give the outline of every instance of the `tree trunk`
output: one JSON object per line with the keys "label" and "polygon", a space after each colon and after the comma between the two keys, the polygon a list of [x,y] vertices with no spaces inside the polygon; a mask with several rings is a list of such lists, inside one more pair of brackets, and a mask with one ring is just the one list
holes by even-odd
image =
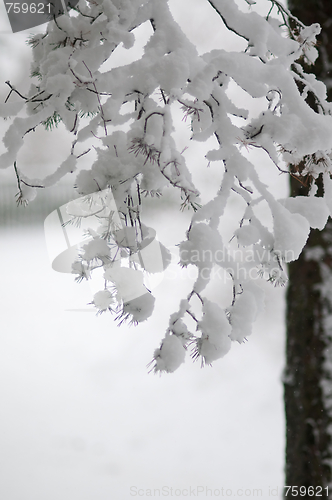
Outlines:
{"label": "tree trunk", "polygon": [[[305,499],[313,496],[308,493],[308,486],[314,487],[315,495],[320,491],[316,487],[329,488],[328,498],[332,498],[332,370],[331,366],[332,362],[332,222],[330,219],[324,231],[312,230],[305,248],[299,260],[289,265],[289,284],[287,294],[287,319],[286,365],[284,381],[285,410],[286,414],[286,474],[285,485],[306,487]],[[308,69],[328,85],[330,101],[332,96],[332,75],[329,70],[329,61],[332,61],[332,0],[289,0],[288,5],[293,14],[307,26],[319,22],[323,30],[317,48],[321,54],[315,66]],[[291,178],[291,196],[306,195],[310,187],[310,179],[302,179],[303,185],[296,178]],[[322,195],[322,179],[318,179],[318,196]],[[321,491],[321,497],[327,498],[327,489]]]}

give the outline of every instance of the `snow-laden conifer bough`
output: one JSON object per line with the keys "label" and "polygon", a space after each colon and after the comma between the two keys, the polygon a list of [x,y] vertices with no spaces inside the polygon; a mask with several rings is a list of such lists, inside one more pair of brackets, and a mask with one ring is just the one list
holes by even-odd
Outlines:
{"label": "snow-laden conifer bough", "polygon": [[[105,288],[94,295],[93,303],[99,312],[110,311],[121,321],[140,322],[148,319],[153,312],[155,299],[144,284],[144,271],[154,272],[138,256],[155,236],[155,231],[144,224],[144,195],[159,197],[167,187],[179,192],[180,203],[192,210],[191,223],[179,247],[181,266],[196,266],[198,272],[191,291],[171,316],[165,336],[154,353],[151,369],[156,372],[173,372],[183,363],[187,349],[206,365],[227,354],[233,341],[243,342],[250,333],[262,300],[262,291],[249,271],[244,278],[237,275],[234,261],[225,244],[219,222],[227,207],[232,191],[244,200],[243,216],[234,234],[240,247],[250,248],[254,257],[248,266],[275,284],[286,283],[285,263],[297,259],[305,244],[311,227],[323,229],[332,210],[332,107],[326,100],[326,86],[312,75],[304,72],[301,62],[314,63],[317,56],[316,37],[321,31],[318,24],[307,27],[291,15],[278,1],[270,0],[265,17],[256,12],[253,0],[242,0],[241,10],[233,0],[206,0],[227,28],[248,42],[244,52],[226,52],[222,47],[200,55],[173,19],[166,0],[79,0],[75,10],[48,23],[46,34],[36,34],[29,41],[33,51],[32,76],[34,83],[25,97],[9,82],[9,96],[1,108],[1,117],[13,117],[3,140],[7,150],[0,158],[1,168],[15,167],[19,189],[18,202],[25,203],[33,199],[38,188],[51,186],[64,176],[79,169],[79,160],[86,152],[82,145],[88,139],[95,138],[96,159],[89,170],[80,170],[75,181],[80,200],[79,212],[72,203],[72,223],[93,213],[99,222],[97,230],[90,229],[89,237],[72,269],[78,280],[89,278],[96,268],[104,270]],[[16,160],[26,135],[40,126],[50,128],[62,121],[74,141],[68,156],[55,172],[42,179],[31,179],[22,174]],[[173,108],[178,107],[191,122],[192,140],[204,142],[213,137],[216,146],[205,154],[207,162],[217,162],[224,175],[213,199],[202,205],[199,191],[194,184],[183,154],[177,150],[173,135],[177,128]],[[310,178],[311,188],[309,196],[276,200],[259,176],[257,168],[245,157],[243,145],[263,149],[271,167],[298,177],[300,182]],[[144,23],[151,24],[151,34],[141,58],[129,64],[104,71],[99,69],[120,44],[128,50],[135,44],[135,29]],[[204,291],[211,277],[214,266],[222,266],[233,280],[233,292],[226,310],[205,296]],[[253,98],[266,98],[266,108],[252,120],[247,109],[239,109],[226,93],[232,81]],[[256,208],[264,200],[273,218],[273,229],[263,226]],[[318,198],[315,180],[321,175],[324,180],[324,195]],[[163,267],[170,262],[170,252],[161,245]],[[198,297],[201,310],[197,312],[192,307],[192,297]],[[188,331],[188,317],[194,319],[196,331]],[[316,112],[307,103],[308,95],[316,101]],[[129,264],[121,267],[121,258],[127,256]],[[20,96],[21,102],[13,101],[12,95]],[[222,250],[224,259],[215,258]],[[117,211],[111,208],[115,200]]]}

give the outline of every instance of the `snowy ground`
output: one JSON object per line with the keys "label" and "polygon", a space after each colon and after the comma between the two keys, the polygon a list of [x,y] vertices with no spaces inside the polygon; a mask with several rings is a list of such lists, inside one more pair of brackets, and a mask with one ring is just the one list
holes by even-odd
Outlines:
{"label": "snowy ground", "polygon": [[117,327],[108,315],[97,317],[92,313],[69,310],[84,308],[91,298],[89,289],[75,283],[71,276],[51,271],[42,226],[1,231],[1,259],[4,264],[2,273],[0,383],[1,415],[0,419],[1,437],[0,497],[6,500],[126,500],[134,496],[149,497],[149,490],[165,488],[162,493],[183,498],[190,496],[210,497],[211,493],[197,487],[211,488],[215,497],[229,489],[236,499],[238,489],[243,488],[247,498],[257,498],[254,488],[262,488],[262,498],[267,498],[272,488],[279,488],[279,498],[283,479],[284,430],[281,377],[283,361],[283,309],[282,292],[274,289],[255,332],[246,344],[233,346],[231,352],[212,367],[201,368],[190,360],[173,374],[160,377],[147,373],[146,365],[164,333],[159,326],[167,321],[167,309],[176,303],[187,283],[164,278],[161,291],[154,290],[162,300],[151,322],[135,328]]}

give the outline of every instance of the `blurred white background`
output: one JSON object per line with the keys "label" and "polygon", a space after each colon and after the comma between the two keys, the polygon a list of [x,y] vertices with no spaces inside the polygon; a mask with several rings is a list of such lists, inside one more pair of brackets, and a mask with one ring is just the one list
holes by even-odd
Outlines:
{"label": "blurred white background", "polygon": [[[189,498],[185,491],[191,487],[202,498],[212,496],[208,491],[196,490],[199,486],[220,492],[229,489],[233,498],[242,495],[236,491],[243,487],[242,497],[257,498],[252,488],[262,488],[262,498],[282,497],[284,446],[284,425],[281,378],[284,354],[284,290],[266,285],[266,306],[255,326],[255,331],[245,345],[234,344],[229,354],[211,367],[201,368],[189,358],[175,374],[159,376],[149,374],[146,366],[164,334],[170,313],[177,309],[179,301],[190,289],[190,284],[175,266],[166,271],[163,282],[153,293],[157,298],[154,316],[150,321],[136,327],[118,327],[110,315],[95,316],[94,312],[72,310],[90,308],[91,294],[87,284],[76,284],[72,276],[53,272],[49,260],[44,236],[43,221],[47,214],[70,199],[71,193],[67,187],[42,196],[27,208],[16,208],[14,171],[0,171],[1,214],[0,239],[1,274],[0,395],[0,499],[9,500],[126,500],[136,496],[149,498],[149,489],[167,487],[163,491],[178,498]],[[188,2],[171,0],[170,4],[177,19],[202,53],[214,46],[232,47],[233,37],[226,38],[211,10],[202,8],[203,0],[192,0],[189,14]],[[30,50],[25,44],[28,33],[1,33],[0,38],[1,102],[9,90],[3,82],[9,80],[21,89],[28,88]],[[61,160],[70,139],[61,129],[53,135],[40,131],[33,134],[21,156],[27,167],[37,173],[54,170]],[[179,212],[177,204],[171,203],[168,212],[161,210],[150,215],[150,225],[159,224],[158,237],[164,244],[173,246],[183,239],[183,231],[187,226],[189,214]],[[276,176],[274,189],[281,196],[285,196],[287,179]],[[197,152],[194,148],[187,158],[193,165],[196,160]],[[195,175],[203,181],[207,172],[199,170]],[[6,122],[0,122],[0,133],[4,133]],[[221,293],[217,283],[213,294]]]}

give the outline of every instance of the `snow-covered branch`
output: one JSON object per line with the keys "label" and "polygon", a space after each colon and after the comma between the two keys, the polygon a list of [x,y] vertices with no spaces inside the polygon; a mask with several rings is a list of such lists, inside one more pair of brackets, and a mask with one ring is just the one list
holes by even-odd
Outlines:
{"label": "snow-covered branch", "polygon": [[[302,61],[314,63],[317,53],[315,45],[320,25],[305,27],[276,0],[272,0],[265,17],[254,11],[255,2],[246,0],[247,11],[241,10],[233,0],[206,0],[228,29],[248,42],[244,52],[227,52],[222,47],[200,55],[173,19],[167,0],[98,1],[80,0],[73,16],[63,16],[49,23],[45,34],[37,34],[29,41],[33,51],[32,77],[34,81],[26,97],[9,81],[10,92],[0,111],[2,117],[15,116],[3,139],[7,150],[0,158],[2,169],[14,165],[20,191],[19,201],[24,204],[25,188],[48,187],[79,168],[79,159],[90,150],[76,151],[88,140],[95,139],[96,159],[89,170],[79,170],[75,183],[80,199],[68,205],[69,223],[79,224],[88,219],[97,222],[87,227],[87,241],[79,250],[72,269],[78,280],[88,279],[96,269],[103,269],[105,287],[94,296],[92,303],[99,312],[110,311],[120,321],[142,322],[152,314],[155,299],[144,283],[145,273],[164,271],[171,260],[169,251],[159,243],[156,251],[162,258],[157,265],[148,254],[149,245],[156,244],[155,231],[144,224],[144,195],[160,196],[167,187],[178,191],[183,205],[193,208],[192,221],[179,247],[180,266],[196,266],[197,277],[188,296],[181,301],[178,312],[171,314],[165,337],[153,357],[152,370],[172,372],[184,361],[186,350],[191,349],[193,358],[209,364],[227,353],[233,341],[243,342],[252,331],[252,325],[262,305],[262,291],[255,281],[260,275],[277,285],[287,281],[285,264],[298,258],[312,227],[324,227],[332,204],[316,196],[314,181],[323,173],[326,193],[331,191],[332,118],[324,84],[303,70]],[[29,179],[20,172],[17,156],[27,133],[40,125],[50,129],[62,122],[73,138],[68,157],[54,173],[43,179]],[[203,204],[183,152],[178,151],[175,139],[179,107],[190,124],[193,141],[214,145],[205,154],[207,162],[217,162],[222,173],[220,183],[213,198]],[[257,168],[247,157],[246,150],[252,146],[266,153],[266,168],[286,172],[285,163],[293,165],[290,173],[300,179],[309,175],[313,186],[309,198],[277,200],[260,178]],[[242,219],[232,235],[242,252],[251,252],[241,273],[225,242],[220,221],[225,214],[233,192],[244,201]],[[132,48],[135,44],[135,28],[146,22],[151,35],[140,58],[124,66],[111,67],[112,57],[117,47]],[[224,270],[234,284],[227,309],[203,295],[215,268]],[[228,92],[235,82],[250,98],[265,98],[265,105],[255,117]],[[271,228],[265,226],[255,208],[264,201],[273,221]],[[317,113],[306,103],[309,93],[317,101]],[[22,106],[13,106],[10,99],[13,93],[22,98]],[[195,323],[196,332],[189,332],[188,317]],[[193,299],[198,298],[199,307],[192,308]],[[126,267],[121,265],[122,259],[127,259]],[[103,69],[106,60],[110,69]],[[23,107],[27,115],[20,114]]]}

